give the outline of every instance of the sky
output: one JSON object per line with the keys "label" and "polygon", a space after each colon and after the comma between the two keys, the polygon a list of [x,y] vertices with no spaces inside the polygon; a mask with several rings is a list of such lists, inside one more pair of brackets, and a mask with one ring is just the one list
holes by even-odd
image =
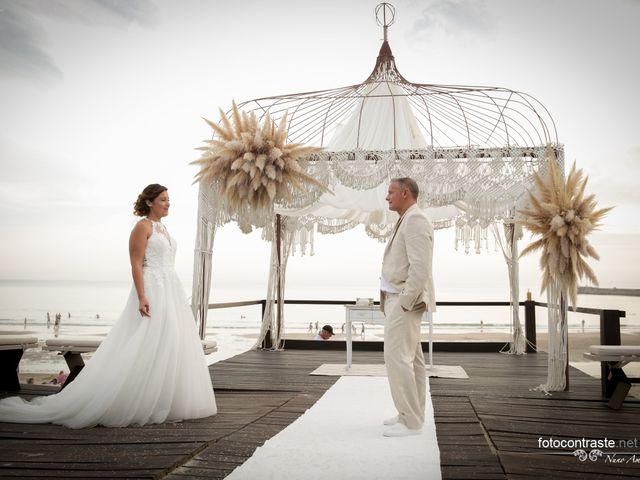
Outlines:
{"label": "sky", "polygon": [[[129,276],[127,241],[133,224],[132,203],[145,185],[158,182],[169,187],[172,206],[166,224],[180,246],[176,269],[185,283],[191,283],[197,207],[197,187],[193,185],[195,150],[211,133],[201,117],[218,120],[218,108],[229,109],[231,101],[355,84],[364,81],[372,70],[383,35],[373,16],[377,1],[359,0],[292,1],[130,0],[0,0],[0,279],[128,280]],[[593,266],[605,286],[640,287],[635,267],[640,263],[640,191],[637,179],[640,167],[640,94],[640,67],[636,48],[640,43],[640,0],[396,0],[396,21],[388,33],[399,71],[413,82],[501,86],[531,94],[546,106],[554,120],[569,163],[575,160],[590,178],[588,191],[597,195],[600,206],[616,206],[592,241],[603,258]],[[346,284],[375,294],[383,246],[358,229],[347,234],[316,238],[316,256],[296,257],[289,262],[288,287]],[[224,285],[266,285],[269,249],[258,233],[242,235],[234,224],[218,231],[214,248],[214,288]],[[442,291],[473,290],[479,276],[508,290],[503,259],[493,248],[481,255],[454,250],[452,230],[436,233],[435,279]],[[522,259],[523,288],[538,289],[537,257]]]}

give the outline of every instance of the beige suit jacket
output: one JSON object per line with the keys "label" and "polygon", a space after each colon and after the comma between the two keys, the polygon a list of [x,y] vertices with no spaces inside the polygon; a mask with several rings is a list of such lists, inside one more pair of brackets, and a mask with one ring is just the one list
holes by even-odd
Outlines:
{"label": "beige suit jacket", "polygon": [[[435,296],[432,275],[433,237],[433,227],[428,219],[417,205],[413,205],[405,213],[396,231],[389,240],[384,253],[382,269],[382,276],[386,282],[399,291],[399,304],[407,310],[418,310],[425,309],[430,312],[436,311]],[[385,292],[381,292],[381,309],[383,309]]]}

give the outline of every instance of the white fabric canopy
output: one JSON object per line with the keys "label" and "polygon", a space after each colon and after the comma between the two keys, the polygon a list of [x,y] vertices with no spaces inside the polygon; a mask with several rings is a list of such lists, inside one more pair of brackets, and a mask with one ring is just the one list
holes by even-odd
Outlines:
{"label": "white fabric canopy", "polygon": [[[424,150],[427,144],[417,122],[416,117],[402,89],[392,81],[385,80],[369,83],[361,96],[352,108],[352,113],[344,124],[337,126],[332,137],[327,143],[327,151],[342,152],[404,150]],[[376,225],[381,237],[385,236],[390,226],[394,225],[398,218],[397,213],[389,211],[386,201],[388,183],[393,176],[389,173],[386,180],[370,188],[358,189],[337,182],[330,182],[333,194],[324,193],[314,203],[297,208],[276,207],[276,212],[288,217],[298,218],[309,217],[319,220],[324,227],[322,233],[329,233],[332,226],[343,231],[347,221],[351,227],[360,224],[367,226]],[[427,215],[437,227],[444,221],[450,220],[460,215],[460,211],[453,205],[430,207],[422,206]],[[338,219],[345,222],[331,222]],[[303,252],[306,245],[301,245]],[[449,222],[443,226],[450,226]]]}
{"label": "white fabric canopy", "polygon": [[327,144],[327,150],[334,151],[419,149],[427,148],[427,144],[417,122],[416,117],[401,87],[396,83],[389,81],[380,81],[367,84],[350,117],[344,125],[338,126],[334,134]]}
{"label": "white fabric canopy", "polygon": [[[334,187],[333,194],[323,194],[314,204],[300,208],[276,208],[276,212],[286,217],[301,217],[312,216],[317,218],[346,220],[355,224],[361,224],[394,225],[398,218],[397,213],[389,210],[385,199],[387,194],[388,184],[384,183],[368,190],[358,190],[339,184]],[[460,215],[460,210],[453,205],[438,207],[428,207],[424,209],[429,218],[435,223],[439,221],[450,219]]]}

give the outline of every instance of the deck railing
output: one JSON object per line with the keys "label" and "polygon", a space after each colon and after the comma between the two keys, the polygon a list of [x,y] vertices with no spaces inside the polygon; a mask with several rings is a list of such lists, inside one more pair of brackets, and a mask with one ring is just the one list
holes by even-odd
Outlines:
{"label": "deck railing", "polygon": [[[602,309],[583,307],[576,307],[575,310],[569,309],[570,312],[598,315],[600,319],[599,331],[600,333],[600,344],[605,345],[620,345],[621,341],[620,330],[620,318],[626,317],[626,311],[607,309]],[[536,345],[536,338],[535,334],[536,330],[535,306],[549,308],[547,303],[530,300],[519,303],[525,307],[525,328],[527,340],[527,352],[531,353],[536,350],[531,346]]]}
{"label": "deck railing", "polygon": [[[619,310],[576,307],[575,312],[597,315],[600,317],[600,344],[607,345],[620,345],[621,340],[620,333],[620,318],[626,317],[626,312]],[[535,307],[549,308],[547,303],[527,300],[518,304],[525,309],[525,334],[527,342],[527,353],[536,353],[536,318]],[[447,301],[436,302],[436,306],[466,306],[470,307],[479,306],[485,307],[494,306],[509,307],[511,302]],[[355,305],[355,300],[285,300],[283,304],[298,305]],[[266,307],[266,299],[209,304],[208,309],[217,309],[256,305],[261,305],[263,318]],[[374,305],[379,305],[379,302],[374,302]]]}

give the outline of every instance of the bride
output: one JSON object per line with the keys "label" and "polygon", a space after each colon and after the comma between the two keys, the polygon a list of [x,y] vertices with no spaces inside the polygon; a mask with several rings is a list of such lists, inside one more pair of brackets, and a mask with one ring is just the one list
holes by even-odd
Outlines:
{"label": "bride", "polygon": [[211,380],[194,320],[181,284],[174,269],[176,243],[161,222],[162,217],[167,217],[170,203],[166,187],[152,183],[139,195],[134,207],[134,214],[144,218],[137,223],[130,236],[129,249],[134,285],[123,312],[90,360],[74,381],[57,394],[36,398],[29,402],[17,397],[0,400],[0,421],[20,423],[54,423],[73,428],[81,428],[99,425],[119,427],[206,417],[216,414],[217,408]]}

